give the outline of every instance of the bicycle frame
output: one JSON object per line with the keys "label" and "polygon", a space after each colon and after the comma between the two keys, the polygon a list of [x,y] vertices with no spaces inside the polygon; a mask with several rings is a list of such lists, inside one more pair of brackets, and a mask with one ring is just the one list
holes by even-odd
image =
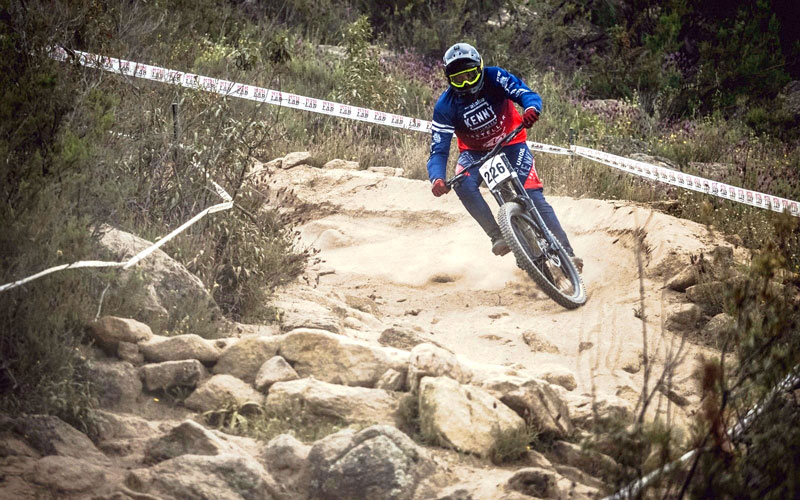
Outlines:
{"label": "bicycle frame", "polygon": [[[522,205],[526,213],[532,215],[532,220],[545,234],[548,245],[548,249],[542,249],[544,253],[556,253],[562,246],[549,229],[524,187],[516,172],[506,160],[507,167],[511,170],[511,177],[501,185],[490,191],[500,207],[507,202],[515,202]],[[459,183],[469,170],[480,166],[493,157],[502,154],[501,150],[509,142],[524,128],[522,124],[505,136],[487,153],[447,181],[448,187]],[[510,184],[514,187],[512,193],[503,193],[503,188]],[[505,195],[509,195],[506,200]]]}

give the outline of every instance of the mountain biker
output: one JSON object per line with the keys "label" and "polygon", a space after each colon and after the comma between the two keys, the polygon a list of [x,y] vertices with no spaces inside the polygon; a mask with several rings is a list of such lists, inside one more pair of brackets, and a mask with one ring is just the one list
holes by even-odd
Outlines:
{"label": "mountain biker", "polygon": [[[448,81],[448,88],[439,98],[433,111],[431,151],[427,166],[434,196],[438,197],[450,191],[444,180],[452,135],[456,135],[459,152],[456,174],[468,167],[500,141],[502,137],[521,124],[528,129],[538,120],[542,109],[542,98],[530,89],[518,77],[499,67],[485,67],[482,59],[477,50],[469,44],[460,42],[453,45],[444,54],[444,71]],[[544,197],[542,183],[536,171],[533,157],[526,143],[527,135],[524,128],[502,150],[512,164],[549,229],[572,257],[578,268],[582,268],[582,260],[576,257],[567,237],[552,208]],[[491,210],[478,190],[483,178],[467,172],[461,183],[455,186],[455,191],[465,208],[491,239],[493,253],[501,256],[509,253],[509,248],[502,236]],[[520,105],[524,110],[521,117],[513,103]]]}

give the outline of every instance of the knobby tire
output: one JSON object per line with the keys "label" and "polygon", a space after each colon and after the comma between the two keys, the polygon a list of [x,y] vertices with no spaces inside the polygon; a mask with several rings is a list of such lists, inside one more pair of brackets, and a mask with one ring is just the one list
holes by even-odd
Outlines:
{"label": "knobby tire", "polygon": [[547,265],[537,266],[537,256],[533,252],[541,254],[538,243],[526,237],[527,229],[539,231],[538,226],[528,219],[522,206],[515,202],[507,202],[501,206],[497,216],[497,220],[503,236],[511,249],[516,259],[517,265],[527,273],[548,296],[560,305],[568,309],[578,308],[586,302],[586,290],[581,277],[569,256],[563,248],[559,250],[558,257],[565,272],[564,277],[569,280],[572,292],[567,294],[558,288],[553,275]]}

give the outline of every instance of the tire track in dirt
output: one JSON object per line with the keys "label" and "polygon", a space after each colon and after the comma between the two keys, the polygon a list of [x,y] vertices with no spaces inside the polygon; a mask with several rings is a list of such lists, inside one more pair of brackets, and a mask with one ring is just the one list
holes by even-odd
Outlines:
{"label": "tire track in dirt", "polygon": [[[688,260],[686,256],[714,243],[702,226],[623,202],[549,197],[573,244],[585,262],[584,278],[590,296],[586,306],[570,312],[546,297],[524,273],[517,268],[511,255],[501,258],[491,255],[489,242],[475,222],[471,220],[454,195],[432,198],[428,183],[362,171],[330,170],[299,167],[271,173],[270,180],[275,186],[291,187],[302,201],[327,207],[319,214],[309,213],[310,221],[300,228],[302,241],[321,250],[318,255],[334,273],[322,277],[318,286],[331,292],[375,299],[384,324],[408,327],[474,361],[535,370],[554,365],[573,370],[578,387],[572,393],[621,397],[635,403],[643,383],[643,368],[635,365],[643,350],[640,308],[639,279],[635,251],[639,237],[647,249],[644,285],[649,355],[657,373],[677,339],[659,327],[672,299],[663,288],[664,275],[658,274]],[[522,338],[529,331],[556,348],[534,352]],[[690,363],[697,353],[694,346],[687,346],[684,365],[678,368],[678,379],[687,379],[693,368]]]}

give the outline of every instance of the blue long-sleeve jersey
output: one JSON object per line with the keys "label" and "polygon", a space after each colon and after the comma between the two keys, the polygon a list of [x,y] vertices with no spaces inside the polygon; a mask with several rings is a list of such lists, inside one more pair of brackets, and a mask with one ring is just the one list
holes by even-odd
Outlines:
{"label": "blue long-sleeve jersey", "polygon": [[[521,117],[514,106],[514,102],[524,109],[532,107],[540,114],[542,109],[541,97],[526,86],[524,82],[514,75],[499,67],[485,67],[483,87],[476,96],[458,94],[450,86],[439,98],[434,108],[431,141],[431,152],[427,165],[430,180],[445,179],[446,168],[452,137],[455,132],[460,151],[470,150],[483,151],[491,149],[498,141],[521,123]],[[508,144],[514,144],[526,141],[527,135],[524,129]]]}

